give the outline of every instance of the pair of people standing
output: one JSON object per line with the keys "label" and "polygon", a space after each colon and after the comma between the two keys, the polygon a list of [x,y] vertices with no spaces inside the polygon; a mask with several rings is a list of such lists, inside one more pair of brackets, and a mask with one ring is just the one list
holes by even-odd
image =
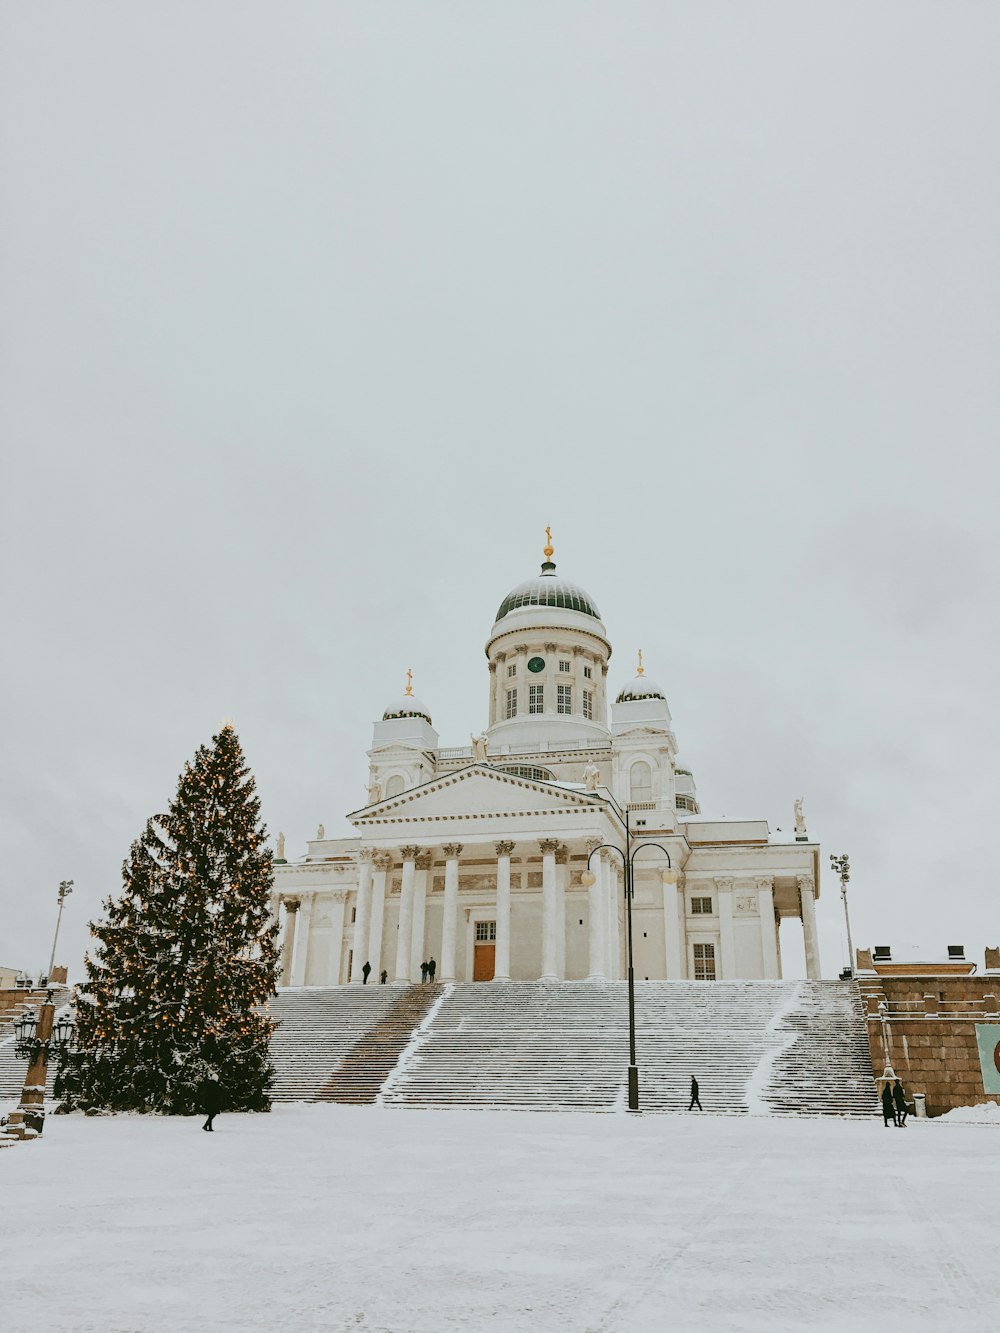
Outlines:
{"label": "pair of people standing", "polygon": [[888,1127],[890,1121],[898,1127],[904,1127],[909,1109],[901,1082],[897,1079],[891,1087],[888,1081],[884,1084],[881,1096],[884,1127]]}
{"label": "pair of people standing", "polygon": [[421,980],[423,984],[429,981],[433,984],[436,973],[436,961],[432,956],[430,960],[421,964]]}

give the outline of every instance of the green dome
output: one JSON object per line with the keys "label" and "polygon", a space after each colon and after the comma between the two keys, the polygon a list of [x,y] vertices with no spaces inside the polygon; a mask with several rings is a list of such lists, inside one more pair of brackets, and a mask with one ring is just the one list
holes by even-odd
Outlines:
{"label": "green dome", "polygon": [[514,610],[529,606],[550,607],[576,611],[600,620],[600,614],[589,594],[579,586],[555,576],[555,564],[548,561],[542,567],[541,574],[520,584],[508,593],[500,605],[496,618],[497,622]]}

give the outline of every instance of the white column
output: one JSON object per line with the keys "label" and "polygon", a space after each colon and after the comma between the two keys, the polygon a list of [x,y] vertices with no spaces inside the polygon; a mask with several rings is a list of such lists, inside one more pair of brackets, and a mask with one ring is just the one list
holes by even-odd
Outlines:
{"label": "white column", "polygon": [[662,883],[663,913],[665,940],[666,977],[670,980],[682,979],[683,938],[679,928],[677,904],[678,900],[678,882],[664,879]]}
{"label": "white column", "polygon": [[764,979],[778,979],[780,975],[777,950],[777,937],[773,895],[773,878],[769,876],[756,877],[756,884],[761,933],[761,939]]}
{"label": "white column", "polygon": [[417,856],[412,921],[410,963],[410,981],[417,982],[422,980],[420,969],[422,963],[427,961],[424,951],[425,941],[426,899],[428,871],[431,861],[430,855],[425,853]]}
{"label": "white column", "polygon": [[736,975],[735,944],[733,917],[733,879],[728,877],[715,879],[717,894],[717,903],[720,932],[721,960],[720,958],[719,980],[734,980]]}
{"label": "white column", "polygon": [[567,847],[561,846],[556,855],[556,973],[558,980],[566,980],[566,900],[569,875],[569,853]]}
{"label": "white column", "polygon": [[293,960],[291,986],[305,986],[310,932],[314,893],[310,892],[302,895],[296,930],[296,946]]}
{"label": "white column", "polygon": [[497,859],[496,910],[496,940],[494,981],[505,982],[510,980],[510,939],[511,917],[510,856],[514,846],[513,841],[502,841],[495,844]]}
{"label": "white column", "polygon": [[541,980],[550,981],[557,980],[557,891],[555,854],[559,846],[558,841],[548,839],[539,841],[543,858],[542,881],[542,971]]}
{"label": "white column", "polygon": [[459,858],[463,849],[461,844],[449,844],[442,847],[446,858],[441,956],[439,974],[441,982],[454,982],[456,977],[456,943],[458,906]]}
{"label": "white column", "polygon": [[369,984],[378,984],[382,967],[381,961],[387,876],[391,865],[391,856],[383,852],[376,854],[373,860],[374,867],[372,880],[371,915],[367,958],[372,968]]}
{"label": "white column", "polygon": [[369,848],[362,848],[358,855],[359,879],[357,895],[353,939],[353,951],[351,983],[359,985],[363,983],[362,969],[367,958],[368,939],[371,916],[372,852]]}
{"label": "white column", "polygon": [[300,902],[296,899],[285,899],[284,903],[286,915],[282,949],[281,985],[286,987],[292,984],[292,976],[297,914]]}
{"label": "white column", "polygon": [[623,899],[623,885],[620,866],[617,858],[612,858],[610,853],[605,853],[606,904],[608,916],[609,979],[619,980],[623,978],[622,942],[620,910]]}
{"label": "white column", "polygon": [[412,945],[412,923],[415,877],[415,862],[419,849],[415,846],[402,847],[402,875],[394,975],[394,984],[398,986],[408,985],[410,981],[410,960]]}
{"label": "white column", "polygon": [[336,889],[330,897],[331,911],[330,946],[331,954],[326,984],[333,986],[341,984],[341,969],[344,956],[345,914],[347,891],[343,889]]}
{"label": "white column", "polygon": [[803,876],[798,878],[805,949],[805,955],[807,979],[816,980],[821,979],[821,969],[815,911],[815,883],[812,876]]}
{"label": "white column", "polygon": [[603,854],[597,850],[600,846],[599,840],[591,840],[584,845],[588,855],[588,865],[595,882],[588,887],[588,980],[598,981],[607,979],[607,958],[606,929],[607,921],[606,890]]}

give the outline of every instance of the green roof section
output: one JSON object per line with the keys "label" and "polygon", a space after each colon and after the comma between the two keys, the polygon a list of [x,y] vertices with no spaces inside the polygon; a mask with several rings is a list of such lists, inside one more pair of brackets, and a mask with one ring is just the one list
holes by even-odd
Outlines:
{"label": "green roof section", "polygon": [[501,602],[496,618],[497,622],[514,610],[532,606],[557,608],[575,611],[600,620],[600,614],[589,594],[577,585],[555,576],[555,565],[548,561],[543,566],[539,576],[524,582],[513,589]]}

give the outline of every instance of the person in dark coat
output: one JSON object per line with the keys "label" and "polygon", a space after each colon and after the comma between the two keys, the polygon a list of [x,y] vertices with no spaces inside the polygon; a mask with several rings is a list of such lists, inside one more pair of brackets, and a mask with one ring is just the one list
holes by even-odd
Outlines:
{"label": "person in dark coat", "polygon": [[199,1086],[198,1103],[199,1108],[207,1117],[202,1127],[204,1131],[213,1132],[213,1121],[223,1108],[224,1102],[224,1095],[222,1087],[217,1079],[207,1079]]}
{"label": "person in dark coat", "polygon": [[421,963],[421,979],[422,983],[426,983],[428,980],[429,965],[426,961]]}
{"label": "person in dark coat", "polygon": [[896,1113],[896,1122],[899,1127],[904,1127],[908,1111],[908,1107],[903,1087],[900,1081],[896,1080],[892,1092],[893,1101]]}
{"label": "person in dark coat", "polygon": [[383,969],[380,975],[380,984],[385,985],[387,981],[387,970]]}
{"label": "person in dark coat", "polygon": [[366,961],[363,966],[362,969],[363,984],[366,985],[372,969],[370,962]]}
{"label": "person in dark coat", "polygon": [[691,1094],[690,1098],[689,1111],[696,1106],[699,1110],[703,1110],[699,1095],[699,1085],[695,1077],[691,1076]]}
{"label": "person in dark coat", "polygon": [[896,1124],[894,1102],[892,1089],[888,1081],[884,1085],[881,1096],[882,1104],[882,1110],[884,1121],[884,1127],[886,1127],[891,1123]]}
{"label": "person in dark coat", "polygon": [[436,973],[436,961],[432,956],[428,963],[428,973],[431,984],[434,982]]}

